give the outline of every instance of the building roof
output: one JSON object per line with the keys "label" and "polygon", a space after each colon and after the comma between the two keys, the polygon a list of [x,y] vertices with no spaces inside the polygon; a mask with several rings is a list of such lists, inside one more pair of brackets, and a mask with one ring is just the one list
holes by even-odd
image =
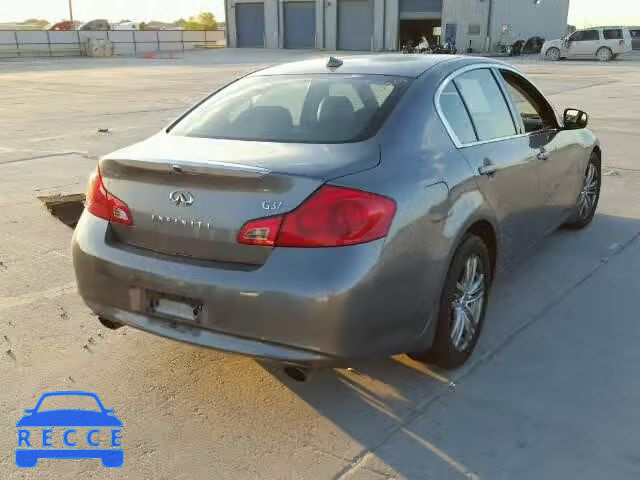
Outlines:
{"label": "building roof", "polygon": [[[344,63],[336,69],[336,73],[347,74],[378,74],[396,76],[417,77],[433,66],[448,60],[466,58],[461,56],[444,55],[399,54],[380,54],[376,55],[350,56],[336,56]],[[320,58],[283,64],[255,72],[253,76],[300,74],[311,74],[326,73],[331,70],[327,69],[328,56]]]}

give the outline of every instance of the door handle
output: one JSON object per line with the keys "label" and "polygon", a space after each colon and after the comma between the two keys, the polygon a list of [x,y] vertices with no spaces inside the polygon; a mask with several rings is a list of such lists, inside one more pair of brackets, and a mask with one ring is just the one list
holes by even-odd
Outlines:
{"label": "door handle", "polygon": [[540,160],[541,160],[545,161],[549,159],[549,153],[543,150],[537,154],[537,158]]}
{"label": "door handle", "polygon": [[485,159],[484,164],[478,168],[478,171],[480,175],[484,175],[491,176],[496,173],[499,169],[498,165],[494,164],[494,163],[487,159]]}

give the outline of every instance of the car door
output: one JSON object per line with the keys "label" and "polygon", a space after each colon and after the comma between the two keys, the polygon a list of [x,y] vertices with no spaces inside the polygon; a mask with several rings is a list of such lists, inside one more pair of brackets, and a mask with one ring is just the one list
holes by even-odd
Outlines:
{"label": "car door", "polygon": [[591,29],[589,30],[585,30],[577,31],[569,37],[565,43],[565,55],[569,57],[574,57],[595,56],[596,52],[600,46],[600,32],[596,29]]}
{"label": "car door", "polygon": [[498,69],[522,130],[526,134],[531,152],[535,159],[538,181],[539,203],[531,213],[536,217],[535,223],[544,225],[546,230],[554,228],[566,218],[567,214],[575,205],[582,176],[580,171],[582,167],[580,146],[575,142],[574,133],[567,131],[563,131],[555,111],[541,92],[524,77],[510,69]]}
{"label": "car door", "polygon": [[445,113],[445,117],[468,116],[469,124],[460,136],[456,135],[457,146],[475,173],[478,187],[493,210],[501,226],[503,249],[507,261],[528,247],[539,235],[543,226],[532,223],[529,215],[539,202],[536,158],[532,153],[527,140],[521,133],[494,71],[486,66],[459,73],[442,92],[441,99],[446,98],[448,103],[455,102],[455,95],[459,96],[462,107],[455,110],[452,105],[447,108],[451,113]]}
{"label": "car door", "polygon": [[603,39],[601,43],[604,46],[610,48],[613,54],[620,54],[625,53],[626,48],[624,34],[622,28],[611,28],[607,29],[603,29]]}

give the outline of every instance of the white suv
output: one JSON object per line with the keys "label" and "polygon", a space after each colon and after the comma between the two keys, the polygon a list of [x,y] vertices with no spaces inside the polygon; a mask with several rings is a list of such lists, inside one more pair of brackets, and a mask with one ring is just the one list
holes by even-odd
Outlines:
{"label": "white suv", "polygon": [[619,55],[627,53],[632,50],[632,37],[628,28],[624,27],[603,27],[579,30],[568,36],[561,39],[546,41],[544,44],[541,52],[544,58],[555,61],[564,58],[597,58],[602,61],[608,61],[615,58]]}

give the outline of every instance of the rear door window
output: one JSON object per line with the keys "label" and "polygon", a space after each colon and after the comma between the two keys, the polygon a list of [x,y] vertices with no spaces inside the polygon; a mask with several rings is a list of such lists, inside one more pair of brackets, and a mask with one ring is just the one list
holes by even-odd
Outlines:
{"label": "rear door window", "polygon": [[491,140],[516,135],[516,128],[507,103],[495,78],[489,69],[477,69],[462,74],[455,77],[454,82],[460,93],[469,112],[479,140]]}
{"label": "rear door window", "polygon": [[465,106],[461,98],[455,85],[450,81],[440,95],[440,107],[444,117],[461,144],[467,144],[477,141],[477,137],[472,123]]}
{"label": "rear door window", "polygon": [[603,35],[605,40],[622,40],[623,38],[623,33],[622,29],[607,29],[603,30]]}

